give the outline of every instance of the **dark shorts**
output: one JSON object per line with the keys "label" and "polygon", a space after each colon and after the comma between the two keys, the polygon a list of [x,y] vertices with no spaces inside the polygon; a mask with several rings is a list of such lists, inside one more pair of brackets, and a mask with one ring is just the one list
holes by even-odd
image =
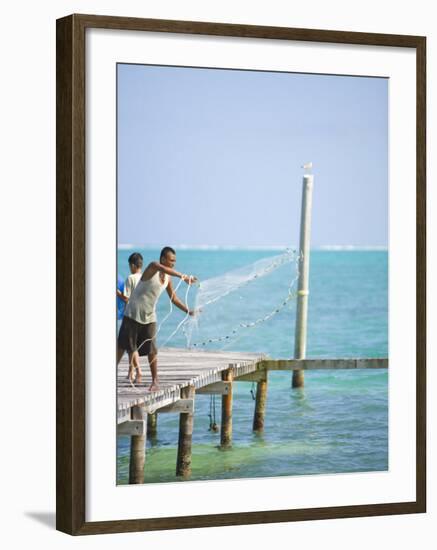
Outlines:
{"label": "dark shorts", "polygon": [[124,316],[121,325],[118,338],[118,347],[130,353],[138,350],[139,356],[149,355],[150,353],[157,354],[156,338],[156,323],[154,322],[146,324],[142,324],[128,317]]}

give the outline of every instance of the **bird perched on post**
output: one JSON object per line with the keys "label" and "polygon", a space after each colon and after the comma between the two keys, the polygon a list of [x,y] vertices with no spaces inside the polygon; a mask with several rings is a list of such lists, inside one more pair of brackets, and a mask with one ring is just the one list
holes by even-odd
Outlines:
{"label": "bird perched on post", "polygon": [[305,174],[312,174],[312,168],[313,166],[312,162],[308,162],[302,165],[303,170],[304,168]]}

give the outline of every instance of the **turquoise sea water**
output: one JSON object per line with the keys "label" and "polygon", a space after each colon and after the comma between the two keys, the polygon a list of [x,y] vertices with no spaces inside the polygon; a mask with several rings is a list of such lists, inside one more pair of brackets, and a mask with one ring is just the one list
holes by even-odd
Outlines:
{"label": "turquoise sea water", "polygon": [[[192,480],[236,478],[350,472],[382,471],[388,468],[388,372],[381,370],[339,371],[341,370],[306,372],[304,389],[291,390],[291,372],[271,372],[269,378],[265,431],[262,435],[253,434],[251,426],[254,404],[250,383],[235,383],[233,417],[233,448],[227,452],[219,449],[219,433],[209,432],[210,396],[197,396],[193,444]],[[307,357],[388,357],[388,251],[332,250],[313,250],[311,254],[307,349]],[[261,318],[282,304],[295,269],[293,264],[289,264],[221,300],[199,320],[199,330],[193,334],[191,343],[201,344],[206,340],[229,334],[242,322],[249,323]],[[274,358],[292,357],[294,345],[295,304],[293,300],[267,322],[258,324],[255,328],[239,330],[236,339],[207,345],[205,349],[220,349],[263,352]],[[201,281],[249,264],[264,257],[278,255],[279,251],[251,250],[178,250],[176,270],[197,275]],[[173,482],[177,449],[178,415],[158,416],[158,434],[155,440],[148,440],[145,482]],[[118,437],[118,484],[128,483],[129,437]],[[158,340],[162,344],[185,316],[176,309],[161,329]],[[128,273],[127,259],[133,249],[120,249],[118,253],[118,272],[124,279]],[[169,310],[169,299],[164,293],[158,305],[158,320],[163,318]],[[166,346],[185,347],[186,339],[181,329]],[[158,258],[159,250],[134,249],[142,254],[146,263]],[[216,397],[216,422],[220,423],[220,399]],[[177,294],[183,299],[187,286],[181,285]],[[188,299],[192,301],[195,290],[190,288]]]}

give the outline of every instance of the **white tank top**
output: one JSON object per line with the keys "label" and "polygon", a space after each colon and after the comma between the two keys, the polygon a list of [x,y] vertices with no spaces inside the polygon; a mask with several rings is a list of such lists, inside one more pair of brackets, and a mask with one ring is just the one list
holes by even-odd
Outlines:
{"label": "white tank top", "polygon": [[129,317],[142,324],[147,324],[152,322],[156,322],[156,313],[155,309],[158,298],[168,285],[169,277],[166,273],[164,283],[161,283],[159,272],[158,270],[151,278],[145,281],[141,280],[138,282],[125,308],[125,316]]}

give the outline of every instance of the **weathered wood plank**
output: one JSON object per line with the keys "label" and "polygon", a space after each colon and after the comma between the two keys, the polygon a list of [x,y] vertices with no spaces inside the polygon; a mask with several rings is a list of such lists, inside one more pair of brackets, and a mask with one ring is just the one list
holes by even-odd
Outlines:
{"label": "weathered wood plank", "polygon": [[234,381],[239,382],[258,382],[266,379],[266,371],[265,369],[259,368],[259,369],[251,373],[242,375],[237,378],[234,378]]}
{"label": "weathered wood plank", "polygon": [[117,425],[130,420],[131,415],[130,412],[130,408],[120,409],[120,407],[117,411]]}
{"label": "weathered wood plank", "polygon": [[384,358],[373,358],[369,359],[309,359],[297,360],[293,359],[285,360],[262,360],[259,364],[259,368],[264,368],[268,370],[307,370],[330,369],[354,369],[375,368],[384,369],[388,368],[388,359]]}
{"label": "weathered wood plank", "polygon": [[185,413],[194,414],[194,399],[180,399],[173,403],[162,408],[157,409],[157,412],[162,413]]}
{"label": "weathered wood plank", "polygon": [[133,435],[142,436],[146,434],[146,428],[144,420],[129,420],[118,424],[117,429],[117,435]]}
{"label": "weathered wood plank", "polygon": [[377,368],[375,369],[384,368],[388,368],[388,359],[386,358],[369,358],[365,359],[356,359],[356,368],[359,369],[366,368],[370,369]]}
{"label": "weathered wood plank", "polygon": [[211,395],[215,394],[220,395],[228,395],[232,384],[232,382],[228,382],[218,381],[220,382],[215,382],[207,385],[196,390],[196,394],[206,394]]}

